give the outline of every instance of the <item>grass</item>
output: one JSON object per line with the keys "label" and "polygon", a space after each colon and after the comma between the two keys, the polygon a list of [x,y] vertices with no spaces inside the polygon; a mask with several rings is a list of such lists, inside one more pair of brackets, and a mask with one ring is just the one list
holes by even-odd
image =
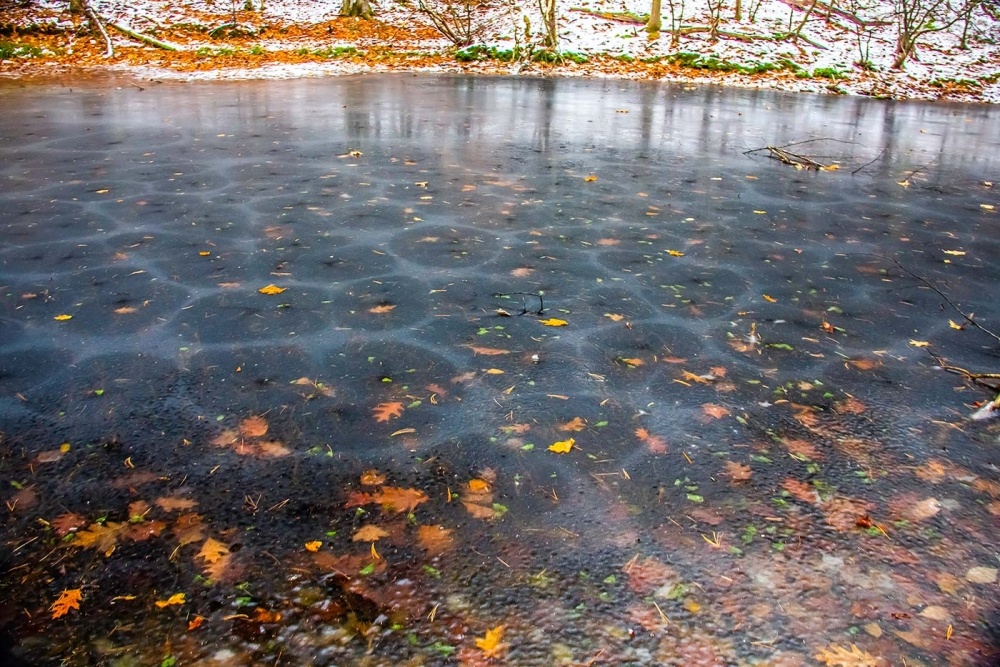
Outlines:
{"label": "grass", "polygon": [[38,47],[29,45],[19,44],[7,41],[0,41],[0,59],[29,58],[37,58],[45,55],[42,49]]}
{"label": "grass", "polygon": [[511,62],[525,58],[529,59],[534,62],[542,62],[556,64],[568,61],[580,64],[588,62],[587,56],[574,52],[556,52],[548,50],[526,51],[518,48],[512,49],[500,49],[483,45],[473,45],[457,50],[454,56],[459,62],[472,62],[488,60],[494,60],[502,62]]}
{"label": "grass", "polygon": [[[745,74],[750,75],[783,70],[797,72],[801,70],[793,61],[786,59],[780,59],[776,62],[759,61],[748,64],[742,64],[727,60],[722,60],[714,56],[704,56],[698,53],[686,52],[679,52],[665,57],[668,62],[684,67],[698,70]],[[651,62],[644,59],[643,62]]]}

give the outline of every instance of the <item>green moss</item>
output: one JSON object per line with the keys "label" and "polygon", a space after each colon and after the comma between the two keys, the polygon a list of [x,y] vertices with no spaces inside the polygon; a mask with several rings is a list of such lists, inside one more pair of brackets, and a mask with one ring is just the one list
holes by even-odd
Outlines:
{"label": "green moss", "polygon": [[813,78],[825,78],[833,80],[842,79],[846,78],[846,74],[834,68],[827,67],[825,68],[817,68],[813,70],[812,75]]}
{"label": "green moss", "polygon": [[0,59],[29,58],[35,58],[42,57],[44,53],[41,48],[35,46],[27,45],[6,41],[0,41]]}

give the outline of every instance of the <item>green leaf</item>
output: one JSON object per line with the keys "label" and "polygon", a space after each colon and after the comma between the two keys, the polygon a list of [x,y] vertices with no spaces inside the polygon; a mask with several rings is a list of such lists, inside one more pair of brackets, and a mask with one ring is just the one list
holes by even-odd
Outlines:
{"label": "green leaf", "polygon": [[695,494],[687,493],[687,499],[692,502],[699,503],[705,502],[703,496]]}
{"label": "green leaf", "polygon": [[428,565],[423,565],[423,571],[430,576],[436,579],[440,579],[442,573],[438,569]]}
{"label": "green leaf", "polygon": [[366,576],[372,574],[375,570],[375,563],[370,563],[359,571],[359,574]]}
{"label": "green leaf", "polygon": [[450,656],[457,650],[453,646],[443,643],[437,640],[434,644],[430,645],[429,649],[446,657]]}

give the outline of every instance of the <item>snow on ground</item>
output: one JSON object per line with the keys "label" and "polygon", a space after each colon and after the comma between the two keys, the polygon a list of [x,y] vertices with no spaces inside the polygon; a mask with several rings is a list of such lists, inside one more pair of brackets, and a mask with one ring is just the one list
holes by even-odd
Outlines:
{"label": "snow on ground", "polygon": [[[185,0],[92,0],[92,4],[103,16],[170,41],[170,28],[186,25],[216,27],[236,16],[238,24],[249,27],[272,26],[251,43],[274,56],[254,62],[207,61],[183,66],[164,51],[103,65],[159,78],[283,78],[404,69],[577,76],[613,76],[701,82],[895,98],[1000,102],[1000,23],[979,9],[969,33],[967,49],[960,48],[961,23],[946,31],[928,33],[903,72],[892,69],[897,28],[892,21],[892,4],[881,0],[873,10],[859,13],[864,20],[883,19],[886,24],[862,28],[843,18],[816,10],[802,32],[806,40],[753,39],[711,38],[706,32],[684,35],[678,47],[670,44],[670,2],[663,6],[663,32],[652,40],[641,25],[598,16],[594,12],[642,15],[649,11],[649,0],[557,0],[560,50],[586,55],[591,61],[552,67],[536,63],[488,61],[462,63],[452,58],[453,46],[429,28],[428,20],[417,10],[417,0],[374,0],[378,29],[360,29],[349,35],[315,28],[337,24],[340,0]],[[475,5],[482,17],[477,42],[504,50],[528,44],[540,45],[542,21],[535,0],[487,0],[489,5]],[[805,15],[782,0],[760,0],[753,22],[748,19],[754,0],[744,0],[742,21],[734,21],[733,0],[723,0],[721,30],[764,38],[790,31]],[[762,75],[650,64],[680,52],[693,53],[746,67],[794,63],[799,75],[789,69]],[[396,51],[400,57],[300,62],[276,54],[326,46],[339,46]],[[65,0],[44,0],[33,4],[34,21],[72,27]],[[709,7],[707,0],[689,0],[684,4],[683,25],[708,25]],[[180,43],[188,53],[221,48],[226,41],[214,40],[203,31]],[[120,50],[152,50],[116,33],[114,39]],[[858,67],[866,46],[870,68]],[[313,27],[313,31],[282,31],[287,26]],[[6,67],[7,73],[23,72],[24,68]],[[70,53],[75,41],[69,35]],[[249,48],[244,41],[235,48]]]}

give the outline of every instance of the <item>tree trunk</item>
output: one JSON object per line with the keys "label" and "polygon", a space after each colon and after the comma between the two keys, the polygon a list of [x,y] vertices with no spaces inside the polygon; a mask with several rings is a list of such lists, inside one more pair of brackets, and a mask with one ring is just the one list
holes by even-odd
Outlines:
{"label": "tree trunk", "polygon": [[69,10],[71,14],[84,14],[86,7],[86,0],[69,0]]}
{"label": "tree trunk", "polygon": [[373,10],[368,0],[343,0],[340,12],[340,16],[357,17],[367,19],[371,19],[375,16]]}
{"label": "tree trunk", "polygon": [[742,0],[736,0],[734,8],[734,19],[737,23],[742,21]]}
{"label": "tree trunk", "polygon": [[558,46],[558,40],[556,10],[556,5],[555,0],[539,0],[539,7],[541,11],[545,32],[544,45],[549,48],[554,52],[557,52]]}
{"label": "tree trunk", "polygon": [[651,34],[659,33],[661,29],[661,0],[652,0],[649,18],[645,30]]}

